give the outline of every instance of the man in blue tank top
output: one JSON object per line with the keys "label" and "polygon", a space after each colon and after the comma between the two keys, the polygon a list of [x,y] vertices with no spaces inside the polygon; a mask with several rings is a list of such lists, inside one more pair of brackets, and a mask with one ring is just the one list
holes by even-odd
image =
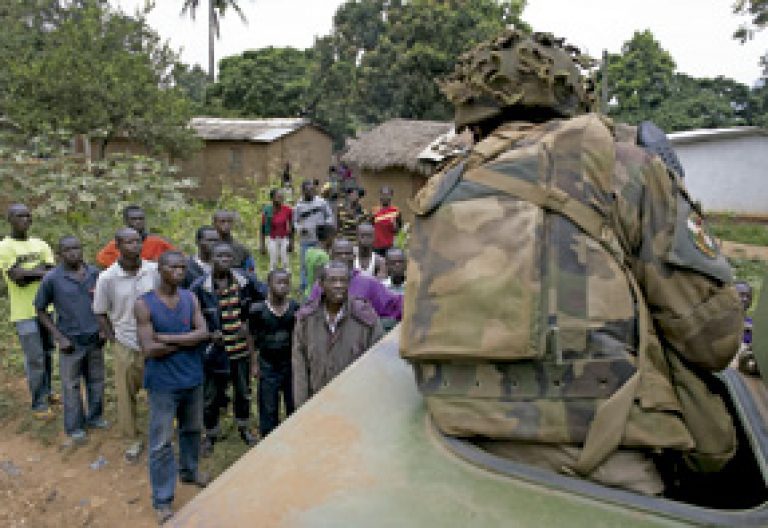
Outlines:
{"label": "man in blue tank top", "polygon": [[138,337],[141,350],[145,356],[144,384],[149,396],[150,421],[149,434],[149,473],[152,490],[152,500],[160,525],[174,515],[171,506],[174,496],[177,473],[177,466],[172,447],[174,435],[173,420],[177,419],[179,451],[178,472],[182,482],[194,484],[203,487],[208,483],[209,477],[198,472],[199,447],[201,438],[203,402],[203,362],[202,347],[210,336],[196,297],[190,291],[178,288],[185,276],[186,260],[181,252],[169,251],[162,254],[158,261],[160,283],[158,287],[138,299],[135,304]]}

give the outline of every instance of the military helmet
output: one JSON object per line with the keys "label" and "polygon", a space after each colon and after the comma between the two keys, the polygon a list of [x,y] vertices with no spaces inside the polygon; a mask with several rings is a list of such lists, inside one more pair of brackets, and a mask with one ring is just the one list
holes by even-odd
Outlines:
{"label": "military helmet", "polygon": [[491,41],[485,42],[459,57],[454,72],[440,83],[443,92],[455,107],[455,119],[457,128],[476,123],[501,114],[503,110],[512,107],[538,108],[552,111],[558,115],[569,117],[590,111],[595,104],[594,87],[591,79],[585,79],[581,74],[595,65],[595,61],[569,45],[547,33],[527,34],[515,29],[510,29]]}

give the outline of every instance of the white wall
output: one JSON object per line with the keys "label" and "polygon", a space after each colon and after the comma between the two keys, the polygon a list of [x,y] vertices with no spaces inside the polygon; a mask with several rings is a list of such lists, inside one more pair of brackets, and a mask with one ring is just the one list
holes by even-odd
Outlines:
{"label": "white wall", "polygon": [[700,201],[704,210],[715,212],[731,212],[743,214],[768,214],[768,136],[754,134],[735,137],[713,137],[703,141],[684,143],[675,143],[674,147],[684,167],[686,184],[693,198]]}

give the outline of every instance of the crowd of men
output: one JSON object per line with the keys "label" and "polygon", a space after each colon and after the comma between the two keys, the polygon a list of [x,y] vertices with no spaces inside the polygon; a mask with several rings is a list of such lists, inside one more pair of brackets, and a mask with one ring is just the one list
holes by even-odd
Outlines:
{"label": "crowd of men", "polygon": [[[125,459],[135,463],[141,459],[146,444],[153,505],[161,523],[170,518],[177,480],[203,487],[210,478],[199,470],[199,457],[209,455],[222,437],[221,414],[231,404],[239,436],[250,447],[259,440],[251,430],[251,379],[258,378],[257,402],[259,435],[266,436],[279,424],[280,399],[288,416],[367,350],[401,318],[406,254],[393,243],[402,223],[389,188],[381,189],[381,206],[369,215],[360,204],[361,191],[350,188],[339,205],[317,196],[314,182],[303,182],[299,199],[292,208],[285,203],[283,189],[272,190],[270,203],[262,212],[260,252],[269,254],[269,273],[259,281],[252,251],[232,236],[236,213],[217,210],[209,224],[196,229],[196,255],[185,255],[163,237],[148,233],[144,209],[135,205],[124,208],[124,225],[96,255],[96,266],[86,262],[80,240],[73,234],[59,239],[55,253],[45,241],[29,235],[33,217],[27,205],[13,204],[7,212],[10,234],[0,241],[0,268],[9,290],[10,312],[22,348],[33,416],[44,421],[55,418],[54,405],[62,402],[64,430],[72,447],[87,442],[87,430],[109,428],[104,416],[104,384],[113,383],[117,402],[117,428],[126,441]],[[146,443],[137,412],[137,394],[145,388],[150,408]],[[300,276],[298,290],[293,291],[289,257],[296,234],[299,242]],[[52,385],[52,354],[58,348],[62,398],[57,396]],[[108,381],[103,354],[107,344],[113,359],[112,379]],[[172,444],[177,435],[179,455],[175,457]]]}

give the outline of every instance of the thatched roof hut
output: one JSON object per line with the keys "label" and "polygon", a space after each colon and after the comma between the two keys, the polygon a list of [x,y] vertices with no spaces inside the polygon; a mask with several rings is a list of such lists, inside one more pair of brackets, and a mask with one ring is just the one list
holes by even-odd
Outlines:
{"label": "thatched roof hut", "polygon": [[357,139],[351,141],[349,149],[342,159],[348,165],[361,171],[381,171],[394,168],[406,169],[412,172],[430,175],[435,166],[431,163],[422,161],[418,158],[424,150],[439,137],[450,132],[453,128],[453,123],[447,122],[410,120],[406,119],[392,119],[363,134]]}
{"label": "thatched roof hut", "polygon": [[382,186],[387,185],[395,191],[394,203],[403,211],[406,220],[412,217],[407,207],[407,200],[412,197],[435,171],[439,158],[429,159],[423,155],[435,145],[439,144],[441,139],[451,134],[453,130],[453,123],[447,122],[393,119],[380,125],[349,142],[348,150],[340,159],[353,169],[359,184],[367,193],[363,203],[370,208],[378,204],[378,192]]}

